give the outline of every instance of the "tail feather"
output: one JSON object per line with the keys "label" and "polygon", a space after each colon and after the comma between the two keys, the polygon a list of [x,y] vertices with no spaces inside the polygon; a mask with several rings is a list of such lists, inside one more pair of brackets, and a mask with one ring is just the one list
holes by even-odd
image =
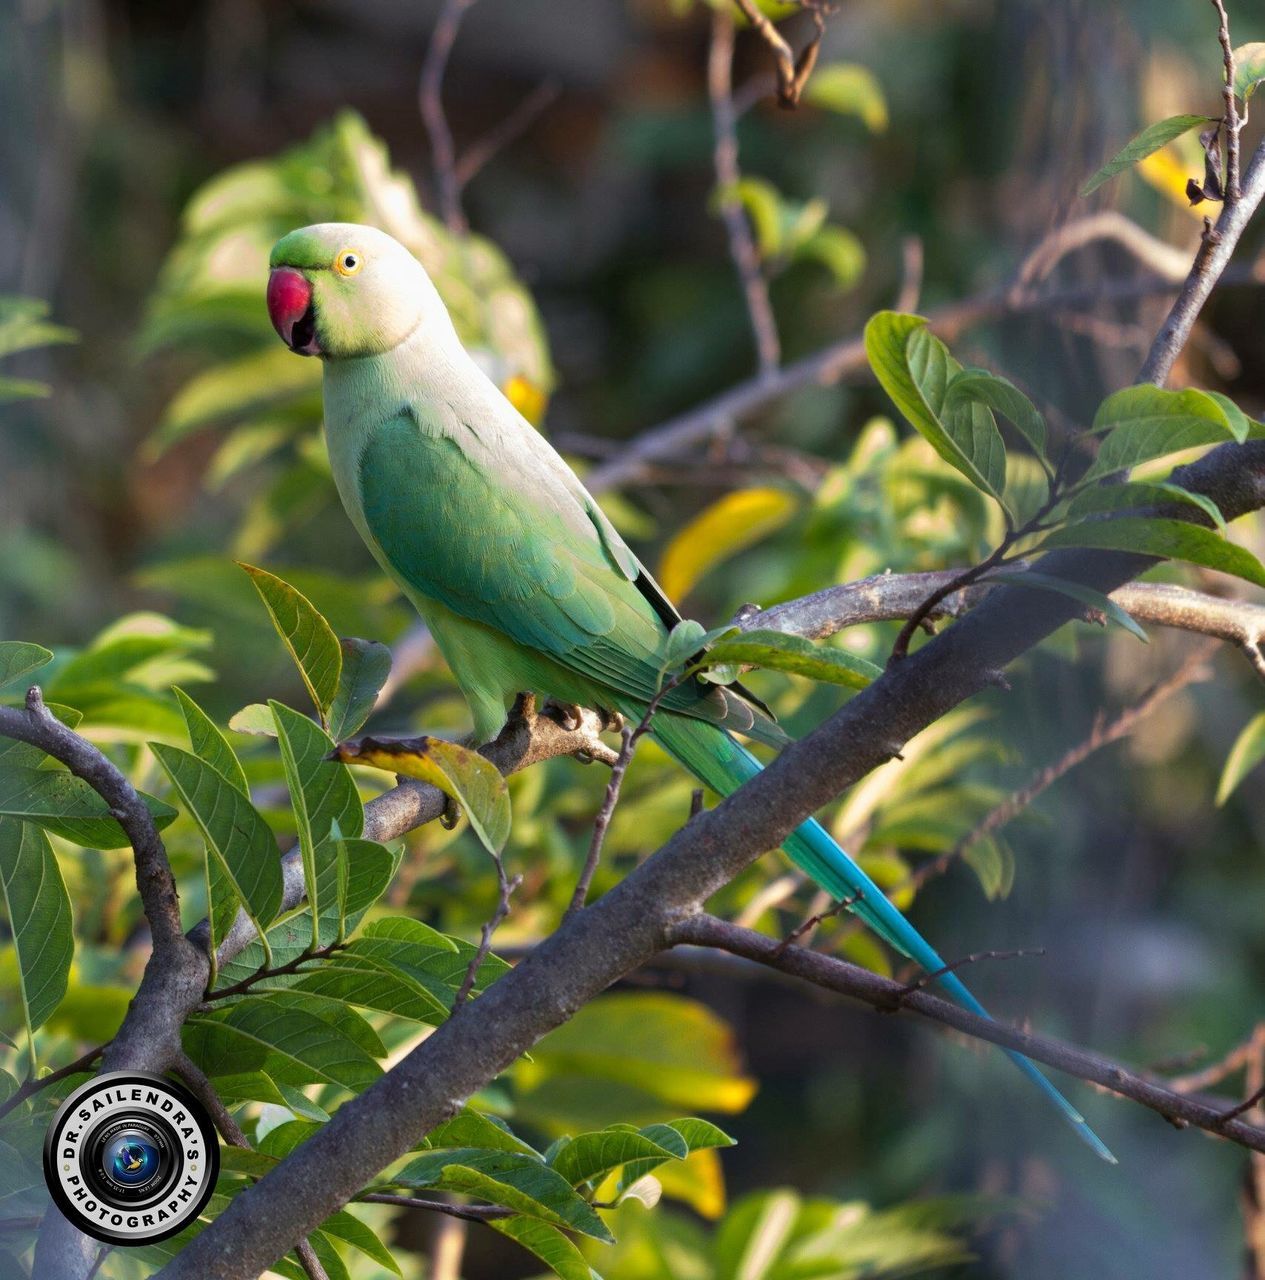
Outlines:
{"label": "tail feather", "polygon": [[[846,854],[819,823],[810,818],[786,839],[784,848],[793,861],[819,885],[841,901],[887,943],[930,973],[940,973],[935,981],[963,1007],[986,1018],[988,1012],[954,973],[941,973],[946,962],[891,903],[865,872]],[[718,794],[728,795],[761,770],[759,761],[722,729],[708,723],[664,715],[654,725],[654,735],[667,752]],[[1072,1125],[1083,1141],[1101,1158],[1114,1164],[1116,1159],[1070,1103],[1031,1060],[1014,1051],[1004,1050],[1020,1070],[1038,1087]]]}

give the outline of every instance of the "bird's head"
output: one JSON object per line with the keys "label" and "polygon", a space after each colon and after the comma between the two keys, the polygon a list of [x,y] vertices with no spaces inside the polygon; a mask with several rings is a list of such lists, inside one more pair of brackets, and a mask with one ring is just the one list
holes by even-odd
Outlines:
{"label": "bird's head", "polygon": [[351,223],[324,223],[301,228],[286,235],[272,248],[267,295],[268,313],[279,335],[295,353],[333,359],[368,356],[387,352],[424,325],[433,324],[439,333],[452,330],[444,307],[421,265],[403,245],[375,228]]}

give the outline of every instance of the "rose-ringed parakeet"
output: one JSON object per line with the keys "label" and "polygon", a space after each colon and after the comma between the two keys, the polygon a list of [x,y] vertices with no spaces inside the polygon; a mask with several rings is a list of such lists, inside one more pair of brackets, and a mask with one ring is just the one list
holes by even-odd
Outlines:
{"label": "rose-ringed parakeet", "polygon": [[[614,710],[638,723],[659,686],[665,645],[679,614],[560,456],[508,401],[463,348],[438,293],[420,264],[394,239],[368,226],[333,223],[301,228],[284,237],[272,250],[266,300],[274,327],[293,352],[323,358],[325,427],[334,478],[348,515],[376,559],[422,614],[470,705],[477,741],[492,741],[506,721],[507,707],[519,692],[537,692],[567,703]],[[733,792],[762,767],[733,734],[778,746],[786,740],[771,718],[744,690],[691,680],[674,687],[662,702],[650,729],[665,751],[720,796]],[[897,950],[933,974],[945,968],[942,958],[815,820],[808,820],[784,842],[790,859]],[[1010,1054],[1100,1156],[1113,1158],[1077,1112],[1027,1058]],[[961,1004],[982,1015],[984,1009],[954,973],[942,973],[937,982]]]}

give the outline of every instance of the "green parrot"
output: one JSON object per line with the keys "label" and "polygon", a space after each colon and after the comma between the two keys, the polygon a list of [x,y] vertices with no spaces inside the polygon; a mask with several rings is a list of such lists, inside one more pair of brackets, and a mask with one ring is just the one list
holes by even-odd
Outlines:
{"label": "green parrot", "polygon": [[[293,352],[323,359],[325,431],[335,482],[348,515],[380,566],[402,589],[426,622],[468,701],[478,742],[494,740],[519,692],[536,692],[566,703],[615,711],[638,723],[657,690],[668,633],[681,617],[562,458],[507,400],[464,349],[436,289],[418,261],[392,237],[365,225],[327,223],[295,230],[276,243],[271,255],[266,304],[275,329]],[[660,704],[651,732],[665,750],[715,793],[729,795],[758,772],[761,765],[733,734],[776,746],[787,740],[765,709],[739,686],[722,687],[695,679],[673,688]],[[945,969],[944,960],[815,820],[806,821],[784,845],[792,861],[894,947],[933,974]],[[1030,1060],[1009,1054],[1102,1158],[1114,1158],[1077,1112]],[[942,973],[938,981],[960,1004],[981,1015],[986,1011],[953,973]]]}

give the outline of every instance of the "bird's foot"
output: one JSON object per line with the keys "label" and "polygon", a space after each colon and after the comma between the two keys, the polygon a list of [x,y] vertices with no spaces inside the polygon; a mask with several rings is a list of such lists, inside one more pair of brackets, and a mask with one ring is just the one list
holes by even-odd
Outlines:
{"label": "bird's foot", "polygon": [[444,808],[439,817],[440,824],[447,830],[454,830],[462,818],[462,810],[455,800],[450,796],[445,794],[444,801]]}
{"label": "bird's foot", "polygon": [[579,729],[583,721],[582,708],[576,704],[550,698],[544,704],[543,713],[551,718],[565,730],[571,732]]}

